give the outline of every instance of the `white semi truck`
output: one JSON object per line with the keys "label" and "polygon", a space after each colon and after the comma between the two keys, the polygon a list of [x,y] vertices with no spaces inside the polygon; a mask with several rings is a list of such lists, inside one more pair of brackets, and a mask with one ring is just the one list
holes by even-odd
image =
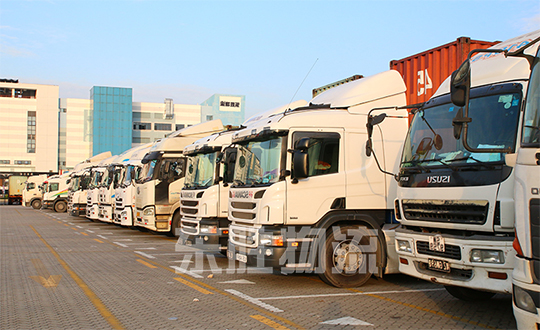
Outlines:
{"label": "white semi truck", "polygon": [[46,189],[43,195],[43,203],[42,208],[47,209],[51,209],[58,213],[66,212],[67,208],[67,204],[68,190],[70,174],[69,173],[65,173],[61,175],[55,175],[48,178],[44,183],[46,183]]}
{"label": "white semi truck", "polygon": [[99,188],[104,178],[104,175],[108,165],[119,156],[111,156],[101,161],[95,166],[91,167],[90,182],[87,192],[86,218],[92,221],[99,220]]}
{"label": "white semi truck", "polygon": [[[517,252],[512,276],[513,290],[513,307],[518,329],[530,329],[537,328],[540,322],[540,192],[540,49],[534,52],[540,42],[540,36],[524,46],[508,49],[489,50],[488,56],[504,56],[511,59],[522,58],[526,59],[529,63],[531,71],[523,114],[517,134],[521,134],[515,153],[509,153],[505,155],[507,165],[513,167],[515,180],[514,189],[515,217],[515,235],[513,246]],[[453,76],[451,83],[454,87],[452,91],[453,96],[460,105],[465,105],[469,103],[470,83],[470,60],[468,59]],[[468,136],[469,130],[468,125],[462,125],[463,134]],[[470,143],[465,143],[465,147],[474,152],[483,152],[470,147]],[[469,116],[468,112],[464,116],[474,121],[478,119],[473,115]],[[534,37],[534,33],[526,38]],[[501,149],[501,153],[508,152]]]}
{"label": "white semi truck", "polygon": [[234,129],[217,133],[215,133],[208,137],[199,140],[184,148],[183,154],[187,157],[186,173],[180,199],[181,228],[180,243],[211,251],[223,252],[227,250],[228,232],[228,202],[229,186],[232,182],[236,157],[236,149],[230,146]]}
{"label": "white semi truck", "polygon": [[224,130],[221,120],[216,120],[205,122],[182,129],[155,143],[142,160],[143,166],[140,177],[136,180],[136,198],[135,225],[154,231],[167,233],[173,236],[179,236],[180,226],[180,215],[179,211],[180,201],[180,192],[184,184],[185,158],[182,154],[184,147],[205,136]]}
{"label": "white semi truck", "polygon": [[[235,130],[227,130],[201,139],[188,146],[184,150],[184,155],[188,158],[186,175],[181,195],[181,233],[179,243],[197,247],[201,249],[225,254],[227,249],[229,228],[228,209],[229,186],[232,182],[236,157],[236,148],[230,143]],[[288,109],[307,105],[306,100],[299,100],[250,117],[241,126],[250,126],[250,123],[282,113]]]}
{"label": "white semi truck", "polygon": [[[529,63],[525,59],[494,56],[487,51],[471,59],[470,87],[451,94],[451,86],[458,86],[448,78],[428,102],[415,112],[404,146],[398,178],[399,184],[395,205],[397,217],[402,226],[396,230],[396,245],[399,257],[399,269],[402,273],[444,285],[450,294],[464,300],[488,299],[496,293],[511,293],[515,253],[513,248],[515,215],[514,194],[515,171],[505,163],[505,153],[514,153],[521,134],[522,112],[530,72]],[[492,47],[514,50],[525,45],[537,36],[540,31],[506,41]],[[463,98],[466,91],[467,100],[458,106],[452,103],[460,92]],[[456,79],[464,79],[463,69]]]}
{"label": "white semi truck", "polygon": [[24,188],[22,192],[22,202],[24,206],[28,207],[30,206],[35,209],[40,209],[42,205],[42,201],[43,195],[42,191],[39,189],[40,185],[46,180],[47,176],[45,173],[41,175],[37,175],[31,176],[26,180]]}
{"label": "white semi truck", "polygon": [[96,165],[101,161],[112,156],[110,150],[91,157],[76,165],[71,173],[71,179],[69,184],[68,201],[68,213],[73,216],[80,216],[85,217],[86,213],[87,195],[92,173],[91,167]]}
{"label": "white semi truck", "polygon": [[[367,127],[368,113],[372,108],[406,104],[405,85],[398,71],[391,70],[330,89],[312,99],[308,106],[298,108],[255,122],[235,134],[232,141],[237,147],[234,181],[229,191],[229,238],[228,257],[250,266],[264,267],[277,272],[317,272],[326,283],[339,287],[361,286],[374,274],[380,276],[398,271],[394,244],[393,203],[397,182],[379,171],[375,160],[366,156]],[[375,130],[371,148],[379,149],[378,160],[386,169],[398,170],[399,155],[407,129],[407,112],[402,110],[389,117]]]}
{"label": "white semi truck", "polygon": [[150,149],[153,143],[148,143],[137,147],[128,160],[123,160],[124,170],[119,183],[115,190],[115,201],[113,222],[125,226],[134,226],[134,217],[136,189],[135,182],[140,172],[142,163],[141,162],[142,158]]}
{"label": "white semi truck", "polygon": [[512,274],[513,286],[513,307],[518,329],[532,329],[540,324],[540,48],[531,62],[531,73],[524,112],[520,146],[517,152],[517,158],[515,166],[515,172],[516,236],[513,244],[517,252],[514,270]]}

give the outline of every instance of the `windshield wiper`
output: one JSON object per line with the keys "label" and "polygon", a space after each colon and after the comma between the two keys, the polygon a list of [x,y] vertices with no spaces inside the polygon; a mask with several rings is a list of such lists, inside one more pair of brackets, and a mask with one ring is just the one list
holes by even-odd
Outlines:
{"label": "windshield wiper", "polygon": [[[495,168],[495,165],[493,164],[489,164],[489,163],[475,158],[471,155],[468,156],[459,158],[455,158],[447,161],[451,162],[460,161],[465,161],[470,159],[476,162],[477,163],[482,165],[488,168]],[[467,164],[470,165],[472,164]]]}

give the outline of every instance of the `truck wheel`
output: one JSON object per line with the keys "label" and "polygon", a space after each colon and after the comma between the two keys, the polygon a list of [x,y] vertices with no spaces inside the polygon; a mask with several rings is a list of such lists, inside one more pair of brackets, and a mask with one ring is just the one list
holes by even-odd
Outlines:
{"label": "truck wheel", "polygon": [[170,232],[168,232],[168,236],[174,237],[178,237],[180,235],[180,231],[181,219],[179,212],[176,212],[174,215],[172,220]]}
{"label": "truck wheel", "polygon": [[39,199],[34,199],[31,203],[32,208],[35,209],[40,209],[42,205],[41,200]]}
{"label": "truck wheel", "polygon": [[324,282],[335,287],[355,287],[363,285],[369,280],[376,265],[376,260],[378,245],[378,238],[369,233],[365,227],[351,226],[336,226],[327,231],[327,237],[323,247],[324,258],[320,264],[324,272],[318,275]]}
{"label": "truck wheel", "polygon": [[61,213],[66,212],[67,209],[67,205],[65,201],[59,201],[54,204],[54,208],[55,212]]}
{"label": "truck wheel", "polygon": [[468,288],[453,286],[445,286],[445,289],[453,296],[461,300],[468,301],[472,301],[487,300],[493,297],[496,293],[486,291],[482,291]]}

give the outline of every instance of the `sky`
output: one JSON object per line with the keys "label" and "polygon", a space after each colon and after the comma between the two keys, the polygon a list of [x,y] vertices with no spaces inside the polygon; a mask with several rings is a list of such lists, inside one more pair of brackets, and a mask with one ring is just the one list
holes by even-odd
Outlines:
{"label": "sky", "polygon": [[369,76],[389,69],[389,61],[403,58],[454,41],[462,35],[477,40],[491,41],[504,40],[540,29],[540,0],[414,0],[280,1],[246,0],[240,1],[176,0],[0,0],[0,78],[19,79],[19,83],[58,84],[61,98],[89,98],[92,86],[132,87],[134,102],[164,102],[164,98],[172,98],[176,104],[200,104],[214,94],[246,95],[246,117],[302,99],[310,101],[312,89],[358,74]]}

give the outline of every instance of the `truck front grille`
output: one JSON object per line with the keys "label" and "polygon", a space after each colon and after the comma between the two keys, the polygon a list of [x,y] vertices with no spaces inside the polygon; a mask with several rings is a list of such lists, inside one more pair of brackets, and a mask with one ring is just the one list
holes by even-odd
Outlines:
{"label": "truck front grille", "polygon": [[455,223],[462,223],[480,225],[486,223],[489,206],[488,201],[462,201],[440,200],[403,200],[402,203],[405,219],[410,220]]}
{"label": "truck front grille", "polygon": [[249,227],[230,225],[229,232],[229,238],[231,241],[233,243],[240,246],[253,248],[257,247],[258,233],[258,229],[253,227]]}

